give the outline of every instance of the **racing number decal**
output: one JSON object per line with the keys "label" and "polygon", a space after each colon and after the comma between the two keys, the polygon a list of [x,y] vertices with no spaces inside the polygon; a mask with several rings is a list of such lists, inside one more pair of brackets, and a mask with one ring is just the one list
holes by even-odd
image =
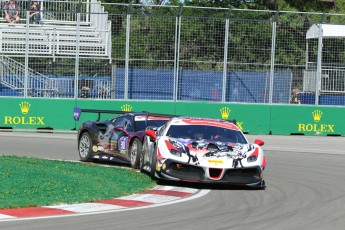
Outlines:
{"label": "racing number decal", "polygon": [[128,137],[121,137],[118,141],[118,149],[121,150],[127,150],[128,148],[127,143]]}

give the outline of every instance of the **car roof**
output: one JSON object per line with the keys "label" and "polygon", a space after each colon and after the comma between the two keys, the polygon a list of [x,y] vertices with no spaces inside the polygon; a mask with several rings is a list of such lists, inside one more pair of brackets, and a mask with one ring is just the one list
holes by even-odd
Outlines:
{"label": "car roof", "polygon": [[236,121],[234,120],[227,120],[212,118],[195,117],[189,116],[178,116],[180,117],[175,117],[171,119],[174,120],[187,120],[204,121],[214,121],[228,123],[236,123]]}
{"label": "car roof", "polygon": [[176,117],[172,118],[171,123],[171,124],[175,124],[198,125],[205,125],[216,126],[224,128],[228,128],[234,130],[240,131],[239,127],[236,125],[236,121],[234,120],[226,120],[209,118],[195,117],[186,116],[182,116],[180,117]]}

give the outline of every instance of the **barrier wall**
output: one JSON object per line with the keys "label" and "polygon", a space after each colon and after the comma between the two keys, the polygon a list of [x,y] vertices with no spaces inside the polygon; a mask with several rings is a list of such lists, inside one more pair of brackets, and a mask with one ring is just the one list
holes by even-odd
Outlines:
{"label": "barrier wall", "polygon": [[[235,119],[242,131],[249,134],[299,135],[340,136],[345,136],[345,108],[339,107],[306,106],[300,105],[270,105],[248,104],[239,104],[204,102],[197,103],[191,102],[144,101],[83,100],[18,98],[0,98],[0,129],[39,129],[70,130],[79,129],[80,124],[87,120],[96,120],[99,114],[87,113],[82,113],[79,120],[75,121],[74,116],[74,108],[109,110],[134,111],[146,111],[156,113],[197,116],[231,120]],[[115,116],[111,114],[101,114],[101,121]]]}
{"label": "barrier wall", "polygon": [[75,128],[75,122],[73,119],[73,109],[75,105],[75,100],[53,99],[46,99],[12,98],[0,98],[0,128],[3,129],[49,129],[70,130]]}
{"label": "barrier wall", "polygon": [[271,106],[271,134],[294,135],[309,135],[332,136],[336,136],[345,135],[345,108],[339,107],[332,107],[310,106]]}

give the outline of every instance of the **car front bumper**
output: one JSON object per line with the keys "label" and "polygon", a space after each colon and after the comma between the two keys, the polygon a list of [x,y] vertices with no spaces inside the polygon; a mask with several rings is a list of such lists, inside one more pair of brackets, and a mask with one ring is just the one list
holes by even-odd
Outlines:
{"label": "car front bumper", "polygon": [[194,182],[209,183],[218,183],[240,185],[255,185],[262,184],[263,181],[262,170],[260,166],[245,167],[231,168],[219,168],[205,167],[198,165],[192,165],[168,159],[162,164],[162,166],[156,169],[156,174],[158,178],[162,179],[180,181]]}

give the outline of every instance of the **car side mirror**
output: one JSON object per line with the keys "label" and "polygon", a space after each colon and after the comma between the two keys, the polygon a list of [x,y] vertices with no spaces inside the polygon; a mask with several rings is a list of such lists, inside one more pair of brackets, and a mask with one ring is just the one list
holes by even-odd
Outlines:
{"label": "car side mirror", "polygon": [[261,139],[256,139],[254,142],[254,144],[256,144],[260,146],[263,146],[264,145],[264,141],[260,140]]}
{"label": "car side mirror", "polygon": [[115,127],[114,129],[116,132],[120,132],[124,134],[125,136],[129,136],[128,132],[122,127],[118,126],[119,127]]}
{"label": "car side mirror", "polygon": [[146,130],[145,132],[145,136],[146,135],[150,137],[150,141],[155,141],[157,138],[156,132],[153,130]]}

